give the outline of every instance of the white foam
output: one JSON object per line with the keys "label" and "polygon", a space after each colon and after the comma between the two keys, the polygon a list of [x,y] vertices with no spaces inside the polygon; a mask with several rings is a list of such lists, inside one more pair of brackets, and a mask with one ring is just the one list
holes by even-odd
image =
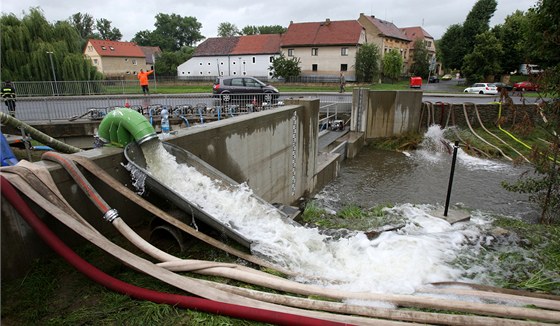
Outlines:
{"label": "white foam", "polygon": [[149,172],[158,180],[200,207],[205,211],[253,241],[252,252],[291,270],[307,276],[299,281],[312,283],[315,279],[328,280],[320,284],[324,286],[355,291],[367,291],[385,293],[412,293],[417,288],[432,282],[460,280],[464,271],[449,264],[468,243],[472,243],[481,234],[476,223],[460,223],[453,225],[428,214],[433,207],[404,204],[387,210],[389,214],[398,214],[406,219],[406,226],[399,231],[385,232],[375,239],[370,241],[363,233],[355,233],[345,238],[335,239],[320,233],[318,229],[285,223],[277,211],[255,199],[247,185],[243,183],[234,189],[225,189],[191,167],[176,162],[175,157],[168,153],[158,142],[154,148],[143,148]]}

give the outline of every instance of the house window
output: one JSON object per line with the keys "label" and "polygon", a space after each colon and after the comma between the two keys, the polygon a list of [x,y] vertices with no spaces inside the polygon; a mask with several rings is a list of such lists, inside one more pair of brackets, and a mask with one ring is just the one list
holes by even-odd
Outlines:
{"label": "house window", "polygon": [[88,51],[91,51],[89,52],[93,51],[93,46],[89,45],[88,47]]}
{"label": "house window", "polygon": [[274,56],[270,56],[269,61],[271,63],[273,63],[274,59]]}
{"label": "house window", "polygon": [[93,59],[94,65],[98,65],[98,59],[94,59],[94,61]]}
{"label": "house window", "polygon": [[210,61],[209,63],[208,61],[208,65],[211,65]]}
{"label": "house window", "polygon": [[312,48],[311,51],[311,55],[313,56],[317,56],[318,54],[318,48]]}
{"label": "house window", "polygon": [[128,62],[128,58],[125,58],[124,61],[127,62]]}
{"label": "house window", "polygon": [[341,47],[341,56],[348,56],[348,49],[347,47],[343,47],[342,49]]}
{"label": "house window", "polygon": [[431,47],[432,44],[431,41],[426,41],[426,45],[428,48]]}
{"label": "house window", "polygon": [[106,50],[106,47],[105,46],[101,46],[101,48],[102,50]]}
{"label": "house window", "polygon": [[316,64],[312,64],[312,71],[317,72],[318,70],[318,65]]}
{"label": "house window", "polygon": [[346,64],[341,64],[340,72],[341,71],[347,71],[348,69],[348,65]]}
{"label": "house window", "polygon": [[256,62],[256,57],[252,57],[252,63],[255,64]]}
{"label": "house window", "polygon": [[113,46],[111,46],[109,47],[111,51],[114,51],[115,50]]}
{"label": "house window", "polygon": [[132,59],[132,63],[133,65],[137,65],[137,60],[136,59]]}
{"label": "house window", "polygon": [[294,49],[288,49],[288,56],[290,57],[294,56]]}
{"label": "house window", "polygon": [[201,66],[204,64],[201,62],[198,64]]}

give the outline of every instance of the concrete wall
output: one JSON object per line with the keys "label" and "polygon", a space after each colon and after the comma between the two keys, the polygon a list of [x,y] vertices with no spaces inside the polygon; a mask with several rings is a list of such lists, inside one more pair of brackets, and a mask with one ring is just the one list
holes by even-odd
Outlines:
{"label": "concrete wall", "polygon": [[[319,100],[300,99],[287,101],[287,106],[180,130],[167,141],[190,151],[238,182],[246,182],[258,196],[272,203],[294,204],[302,197],[314,192],[338,175],[337,155],[328,155],[328,160],[318,159]],[[36,258],[50,252],[7,202],[2,198],[1,234],[2,244],[2,277],[9,278],[22,276]],[[114,234],[112,226],[102,220],[101,215],[97,209],[62,168],[53,162],[42,161],[35,163],[47,168],[63,195],[79,214],[103,233]],[[152,216],[85,171],[85,176],[111,207],[116,208],[129,224],[133,225],[150,221]],[[131,187],[130,173],[121,165],[125,160],[122,148],[103,147],[74,154],[87,157],[122,183]],[[71,246],[85,241],[39,209],[38,214],[52,230]],[[152,197],[151,201],[162,208],[166,205],[164,199]]]}
{"label": "concrete wall", "polygon": [[351,131],[365,132],[365,139],[399,136],[407,132],[419,130],[418,129],[422,105],[422,92],[418,91],[373,91],[366,89],[355,89],[353,95],[353,101],[351,125]]}

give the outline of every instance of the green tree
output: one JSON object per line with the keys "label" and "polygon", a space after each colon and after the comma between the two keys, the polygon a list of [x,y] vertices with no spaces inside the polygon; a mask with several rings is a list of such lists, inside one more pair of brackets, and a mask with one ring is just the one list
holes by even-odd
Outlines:
{"label": "green tree", "polygon": [[83,40],[87,40],[89,38],[93,35],[94,20],[92,16],[88,14],[83,14],[79,12],[72,15],[69,20],[72,25],[78,32],[80,36]]}
{"label": "green tree", "polygon": [[378,46],[372,43],[366,43],[361,46],[358,51],[356,55],[356,77],[358,82],[372,82],[378,79],[380,71],[379,62],[380,64],[380,52]]}
{"label": "green tree", "polygon": [[269,69],[273,74],[273,78],[281,77],[287,80],[291,78],[300,76],[301,72],[300,62],[299,58],[292,58],[288,59],[282,54],[273,60],[272,65]]}
{"label": "green tree", "polygon": [[400,53],[395,49],[393,49],[386,53],[383,59],[383,75],[388,78],[393,82],[401,76],[403,67],[403,59]]}
{"label": "green tree", "polygon": [[269,34],[281,34],[286,32],[287,30],[288,29],[280,25],[269,25],[255,26],[247,25],[241,30],[240,34],[243,35],[248,35]]}
{"label": "green tree", "polygon": [[155,68],[159,76],[160,75],[173,76],[177,76],[177,68],[178,66],[191,58],[195,48],[189,47],[183,47],[181,50],[173,52],[162,52],[160,56],[156,59]]}
{"label": "green tree", "polygon": [[473,51],[465,56],[464,63],[462,70],[469,83],[479,82],[483,80],[487,80],[494,81],[494,74],[499,74],[502,70],[500,65],[500,61],[503,52],[502,47],[494,35],[494,34],[489,31],[476,36],[476,43]]}
{"label": "green tree", "polygon": [[466,53],[465,45],[463,39],[463,27],[459,24],[456,24],[449,26],[439,42],[439,51],[443,65],[446,69],[459,70],[463,63],[463,58]]}
{"label": "green tree", "polygon": [[[53,80],[52,69],[54,69],[58,81],[69,80],[98,79],[102,77],[92,65],[90,61],[85,59],[82,54],[82,40],[77,30],[67,21],[62,21],[52,24],[46,20],[40,8],[33,8],[20,20],[12,14],[4,15],[0,18],[0,30],[2,30],[1,47],[1,53],[2,77],[5,79],[31,81]],[[51,57],[53,63],[51,67]]]}
{"label": "green tree", "polygon": [[419,39],[414,42],[413,47],[413,53],[412,58],[413,64],[411,65],[410,72],[415,76],[419,76],[425,78],[427,78],[429,74],[429,55],[428,50],[425,43],[423,39]]}
{"label": "green tree", "polygon": [[240,33],[236,25],[233,24],[228,22],[223,22],[219,24],[218,29],[218,36],[221,37],[230,37],[239,35]]}
{"label": "green tree", "polygon": [[529,11],[530,23],[529,29],[532,33],[531,42],[536,42],[529,47],[532,53],[540,53],[543,58],[541,63],[546,69],[539,81],[541,89],[549,96],[545,99],[541,99],[541,104],[538,109],[542,119],[538,120],[537,126],[546,136],[546,142],[536,143],[532,149],[531,161],[534,171],[532,175],[525,174],[515,183],[501,183],[505,188],[511,191],[529,194],[529,199],[541,207],[540,222],[548,224],[560,222],[560,101],[556,100],[560,95],[560,55],[558,51],[558,40],[560,40],[560,32],[558,28],[560,21],[560,4],[555,0],[539,0],[536,6]]}
{"label": "green tree", "polygon": [[512,14],[507,16],[503,24],[496,25],[492,30],[504,50],[500,60],[503,74],[507,74],[518,69],[520,63],[529,62],[526,53],[527,53],[528,35],[529,20],[525,14],[521,11],[518,10]]}
{"label": "green tree", "polygon": [[478,0],[473,7],[467,16],[465,21],[462,26],[464,35],[463,40],[465,43],[465,47],[466,51],[465,55],[471,52],[476,42],[476,36],[489,30],[489,23],[496,10],[497,6],[496,0]]}
{"label": "green tree", "polygon": [[122,37],[122,34],[118,28],[115,28],[111,26],[111,21],[107,20],[108,19],[101,18],[96,21],[96,27],[97,31],[99,34],[100,39],[107,40],[116,41],[120,41]]}
{"label": "green tree", "polygon": [[164,51],[176,51],[180,49],[184,46],[192,47],[197,42],[205,38],[199,33],[202,26],[195,17],[185,17],[175,14],[164,14],[160,13],[155,16],[156,21],[155,25],[156,29],[153,31],[144,30],[136,33],[132,41],[144,46],[159,46]]}

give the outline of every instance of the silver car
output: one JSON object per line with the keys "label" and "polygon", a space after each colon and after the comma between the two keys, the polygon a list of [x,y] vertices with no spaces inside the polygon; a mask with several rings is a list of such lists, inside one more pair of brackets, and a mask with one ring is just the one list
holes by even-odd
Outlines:
{"label": "silver car", "polygon": [[467,88],[464,89],[464,92],[467,93],[483,94],[490,95],[494,95],[498,94],[498,91],[497,86],[491,83],[476,83],[471,86]]}

